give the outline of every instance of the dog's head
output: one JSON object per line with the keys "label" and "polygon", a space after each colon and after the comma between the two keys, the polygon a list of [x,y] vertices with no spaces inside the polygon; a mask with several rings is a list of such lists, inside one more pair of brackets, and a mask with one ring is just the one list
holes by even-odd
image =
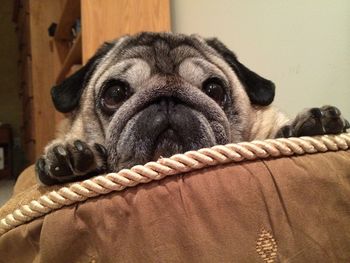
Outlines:
{"label": "dog's head", "polygon": [[274,97],[274,84],[253,72],[240,63],[234,54],[216,39],[204,39],[195,35],[188,36],[168,33],[143,33],[133,36],[126,36],[110,43],[105,43],[83,68],[51,90],[55,108],[63,113],[72,112],[74,116],[73,124],[81,128],[87,141],[100,143],[106,146],[108,153],[108,165],[112,171],[153,160],[159,157],[215,145],[245,140],[252,121],[250,115],[253,107],[270,105]]}

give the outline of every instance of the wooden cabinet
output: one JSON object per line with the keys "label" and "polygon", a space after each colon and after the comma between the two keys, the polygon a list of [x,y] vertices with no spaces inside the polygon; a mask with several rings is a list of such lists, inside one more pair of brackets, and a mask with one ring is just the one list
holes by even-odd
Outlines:
{"label": "wooden cabinet", "polygon": [[[132,34],[143,31],[170,31],[170,11],[169,0],[15,0],[14,20],[17,24],[20,54],[19,65],[21,69],[21,93],[23,104],[23,139],[28,159],[32,164],[41,153],[46,144],[54,138],[57,124],[65,116],[55,112],[50,95],[50,90],[53,85],[60,82],[86,62],[103,42],[114,39],[126,34]],[[48,29],[52,23],[58,24],[53,36],[49,36]],[[71,32],[74,27],[74,34]]]}

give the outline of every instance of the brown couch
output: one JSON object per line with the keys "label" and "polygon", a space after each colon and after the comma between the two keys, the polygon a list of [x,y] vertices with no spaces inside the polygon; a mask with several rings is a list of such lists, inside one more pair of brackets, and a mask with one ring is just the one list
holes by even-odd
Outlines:
{"label": "brown couch", "polygon": [[[0,262],[168,262],[350,262],[350,150],[339,150],[320,153],[226,164],[178,175],[170,176],[159,181],[154,181],[118,192],[109,193],[67,206],[8,231],[0,237]],[[29,169],[19,180],[14,198],[0,210],[1,217],[31,198],[35,198],[48,191],[33,184],[33,169]]]}

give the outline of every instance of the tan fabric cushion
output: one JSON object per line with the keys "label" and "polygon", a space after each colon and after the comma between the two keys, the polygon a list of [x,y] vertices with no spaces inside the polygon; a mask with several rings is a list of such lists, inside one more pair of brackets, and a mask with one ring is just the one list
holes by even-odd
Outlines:
{"label": "tan fabric cushion", "polygon": [[8,214],[13,212],[16,209],[23,205],[28,204],[32,200],[34,200],[46,193],[53,190],[57,190],[61,187],[60,185],[48,187],[45,187],[37,184],[37,181],[35,175],[35,169],[34,164],[25,169],[18,178],[14,188],[13,196],[4,206],[0,208],[0,218],[4,217]]}
{"label": "tan fabric cushion", "polygon": [[9,231],[0,238],[0,262],[177,262],[350,262],[350,151],[339,151],[292,157],[288,157],[220,166],[183,175],[171,176],[162,180],[128,189],[119,193],[112,193],[64,208]]}

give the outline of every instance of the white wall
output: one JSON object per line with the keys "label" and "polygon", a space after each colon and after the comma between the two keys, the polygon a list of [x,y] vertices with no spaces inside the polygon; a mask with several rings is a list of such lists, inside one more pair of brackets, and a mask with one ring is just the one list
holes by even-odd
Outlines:
{"label": "white wall", "polygon": [[263,76],[273,80],[277,87],[277,92],[275,104],[292,116],[305,107],[329,104],[337,105],[350,120],[350,0],[344,0],[215,0],[172,0],[172,21],[173,31],[187,34],[196,33],[206,37],[215,36],[220,39],[237,54],[242,63]]}

